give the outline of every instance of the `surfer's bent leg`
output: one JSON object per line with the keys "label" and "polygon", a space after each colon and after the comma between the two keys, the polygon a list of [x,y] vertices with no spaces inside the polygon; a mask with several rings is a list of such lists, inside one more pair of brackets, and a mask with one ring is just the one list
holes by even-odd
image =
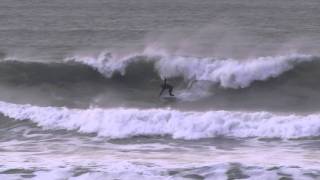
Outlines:
{"label": "surfer's bent leg", "polygon": [[166,88],[162,88],[160,92],[159,96],[161,96],[165,89]]}
{"label": "surfer's bent leg", "polygon": [[173,88],[174,87],[170,86],[168,87],[169,91],[168,89],[170,96],[175,96],[172,94]]}

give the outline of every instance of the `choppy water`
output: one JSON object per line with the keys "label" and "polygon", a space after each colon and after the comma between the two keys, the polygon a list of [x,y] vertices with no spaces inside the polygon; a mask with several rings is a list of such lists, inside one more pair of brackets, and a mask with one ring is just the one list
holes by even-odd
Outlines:
{"label": "choppy water", "polygon": [[[40,0],[1,0],[0,8],[0,179],[168,179],[320,179],[320,115],[319,56],[320,40],[319,1],[313,0],[300,1],[274,0],[221,0],[213,1],[165,0],[161,1],[147,0],[120,1],[116,0],[58,0],[54,1]],[[174,87],[175,99],[158,98],[163,77],[167,78]]]}

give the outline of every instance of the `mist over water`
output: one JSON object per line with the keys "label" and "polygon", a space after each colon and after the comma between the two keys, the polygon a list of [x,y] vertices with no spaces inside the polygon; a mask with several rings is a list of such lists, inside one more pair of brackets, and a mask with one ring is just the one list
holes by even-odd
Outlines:
{"label": "mist over water", "polygon": [[[320,179],[319,154],[320,120],[319,116],[320,100],[319,72],[320,24],[318,16],[320,2],[313,0],[300,1],[274,0],[263,1],[243,0],[192,1],[186,0],[141,0],[137,1],[99,0],[59,0],[55,1],[43,0],[2,0],[0,6],[0,179],[220,179]],[[165,77],[174,88],[175,98],[159,97],[160,85]]]}

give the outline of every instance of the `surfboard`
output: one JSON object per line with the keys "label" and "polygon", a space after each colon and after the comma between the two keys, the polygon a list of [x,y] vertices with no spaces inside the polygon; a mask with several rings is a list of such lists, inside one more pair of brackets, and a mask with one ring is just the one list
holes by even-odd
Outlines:
{"label": "surfboard", "polygon": [[160,97],[163,99],[178,99],[174,96],[162,96],[164,97]]}
{"label": "surfboard", "polygon": [[161,96],[160,99],[167,101],[176,101],[177,99],[177,97],[173,96],[169,96],[163,95],[165,96]]}

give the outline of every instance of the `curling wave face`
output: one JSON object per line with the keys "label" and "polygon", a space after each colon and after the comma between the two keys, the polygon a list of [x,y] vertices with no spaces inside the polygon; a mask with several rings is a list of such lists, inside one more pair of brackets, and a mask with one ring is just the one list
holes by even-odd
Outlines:
{"label": "curling wave face", "polygon": [[198,112],[192,111],[186,112],[168,109],[148,109],[144,110],[134,109],[115,108],[109,109],[94,108],[88,109],[73,109],[53,107],[41,107],[29,105],[22,105],[0,102],[0,112],[5,115],[15,120],[30,120],[42,127],[50,129],[59,129],[74,130],[83,133],[95,133],[99,136],[110,138],[127,138],[135,136],[163,136],[168,135],[174,138],[183,139],[194,139],[220,137],[228,137],[243,138],[247,137],[266,138],[281,138],[285,139],[292,138],[308,138],[320,136],[320,114],[313,114],[305,116],[301,116],[292,114],[282,115],[278,115],[267,112],[246,112],[216,111]]}

